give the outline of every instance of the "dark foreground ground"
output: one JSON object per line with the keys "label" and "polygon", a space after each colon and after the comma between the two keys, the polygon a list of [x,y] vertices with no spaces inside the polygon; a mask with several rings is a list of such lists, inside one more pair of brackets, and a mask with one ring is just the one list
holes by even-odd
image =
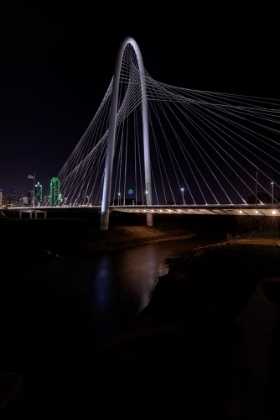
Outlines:
{"label": "dark foreground ground", "polygon": [[[278,399],[280,370],[280,331],[278,306],[280,299],[279,283],[277,279],[280,275],[280,255],[278,231],[274,230],[272,234],[266,233],[271,239],[270,245],[228,242],[228,245],[203,248],[176,260],[169,261],[170,270],[168,275],[161,278],[149,305],[127,328],[101,347],[89,345],[69,359],[43,369],[2,373],[2,419],[51,419],[55,417],[66,419],[76,419],[93,417],[103,418],[119,415],[123,418],[182,417],[216,419],[278,419],[280,415]],[[25,248],[23,237],[17,241],[17,257],[28,263],[29,251],[37,252],[37,258],[54,258],[55,254],[64,251],[71,253],[74,245],[80,258],[94,251],[93,234],[101,235],[93,229],[91,234],[86,230],[74,241],[63,248],[63,239],[55,241],[50,222],[48,228],[40,226],[40,231],[32,229]],[[258,311],[262,310],[264,323],[253,327],[248,322],[250,314],[239,316],[252,299],[259,299]],[[175,235],[191,233],[190,226],[172,227],[158,225],[149,240],[159,240],[163,230]],[[117,246],[117,237],[122,238],[119,246],[124,246],[120,225],[116,230],[97,241],[113,251],[113,241]],[[130,236],[143,234],[142,243],[148,240],[146,230],[136,225],[130,225]],[[40,251],[45,243],[52,251],[51,255]],[[13,260],[7,248],[3,248],[7,261]],[[236,234],[236,225],[230,223],[227,229]],[[72,239],[74,229],[78,229],[79,222],[72,224]],[[2,225],[7,234],[13,230]],[[34,239],[39,238],[37,244],[38,248],[34,247]],[[28,225],[18,224],[20,230]],[[67,235],[66,222],[63,233]],[[18,230],[14,237],[19,238]],[[126,245],[130,243],[127,236]]]}

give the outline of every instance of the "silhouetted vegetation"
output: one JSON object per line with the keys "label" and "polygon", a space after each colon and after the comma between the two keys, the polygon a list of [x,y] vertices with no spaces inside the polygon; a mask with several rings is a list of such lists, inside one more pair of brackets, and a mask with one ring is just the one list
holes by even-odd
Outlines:
{"label": "silhouetted vegetation", "polygon": [[274,197],[273,200],[271,195],[265,192],[258,192],[257,194],[257,198],[256,200],[256,195],[254,194],[247,197],[247,203],[250,204],[261,204],[259,203],[268,204],[272,204],[272,199],[273,201],[273,203],[279,202],[280,198],[278,198]]}

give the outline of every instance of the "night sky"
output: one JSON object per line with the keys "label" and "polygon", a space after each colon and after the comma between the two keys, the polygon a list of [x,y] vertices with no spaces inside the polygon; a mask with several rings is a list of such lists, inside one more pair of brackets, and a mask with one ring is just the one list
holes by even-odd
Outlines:
{"label": "night sky", "polygon": [[36,173],[36,181],[43,183],[43,194],[48,188],[51,177],[56,176],[91,121],[106,91],[112,76],[119,45],[126,36],[134,37],[140,48],[147,71],[153,78],[162,82],[188,88],[280,98],[279,73],[279,45],[278,14],[276,10],[255,5],[247,11],[236,2],[229,2],[221,9],[217,2],[200,2],[176,1],[168,2],[144,0],[140,2],[125,1],[107,2],[71,2],[62,4],[58,2],[20,2],[10,1],[1,6],[0,20],[1,42],[1,79],[0,135],[1,141],[0,166],[0,186],[7,198],[15,185],[23,197],[32,187],[32,181],[27,179],[28,174]]}

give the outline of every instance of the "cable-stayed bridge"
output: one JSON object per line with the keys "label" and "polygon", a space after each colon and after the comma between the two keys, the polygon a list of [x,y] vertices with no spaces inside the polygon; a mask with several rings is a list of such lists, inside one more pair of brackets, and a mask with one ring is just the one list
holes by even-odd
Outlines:
{"label": "cable-stayed bridge", "polygon": [[152,225],[152,214],[157,212],[226,214],[279,215],[280,151],[279,131],[280,117],[280,100],[195,90],[168,85],[153,79],[145,69],[139,47],[134,39],[126,38],[121,45],[117,57],[113,78],[96,113],[82,137],[56,177],[60,180],[60,191],[59,206],[90,206],[101,211],[101,229],[108,229],[110,211],[147,212],[147,225]]}

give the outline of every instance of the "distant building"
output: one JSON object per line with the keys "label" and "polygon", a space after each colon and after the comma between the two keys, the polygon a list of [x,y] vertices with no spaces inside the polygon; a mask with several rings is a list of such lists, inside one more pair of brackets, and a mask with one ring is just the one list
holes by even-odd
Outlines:
{"label": "distant building", "polygon": [[33,190],[29,190],[31,191],[28,191],[27,197],[28,201],[28,206],[32,206],[33,204]]}
{"label": "distant building", "polygon": [[11,190],[10,204],[12,207],[16,207],[20,205],[19,194],[18,196],[18,191],[15,186],[13,190]]}
{"label": "distant building", "polygon": [[28,198],[29,197],[25,196],[21,198],[21,202],[22,206],[28,206]]}
{"label": "distant building", "polygon": [[41,205],[42,201],[42,185],[38,182],[35,186],[35,190],[34,195],[35,193],[35,207],[37,207]]}
{"label": "distant building", "polygon": [[53,177],[50,182],[50,198],[49,205],[52,206],[56,206],[61,204],[61,199],[62,199],[60,191],[60,181],[58,178],[54,177]]}

